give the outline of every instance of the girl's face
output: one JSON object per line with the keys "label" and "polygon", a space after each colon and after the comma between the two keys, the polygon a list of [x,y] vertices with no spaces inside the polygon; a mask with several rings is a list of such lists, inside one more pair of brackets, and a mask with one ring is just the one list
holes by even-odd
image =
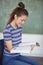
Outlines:
{"label": "girl's face", "polygon": [[15,23],[18,27],[23,25],[24,23],[27,18],[27,16],[25,15],[23,15],[19,17],[15,15]]}

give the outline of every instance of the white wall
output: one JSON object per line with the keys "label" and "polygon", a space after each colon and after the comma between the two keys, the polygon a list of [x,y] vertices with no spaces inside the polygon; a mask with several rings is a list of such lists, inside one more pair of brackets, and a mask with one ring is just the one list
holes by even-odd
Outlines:
{"label": "white wall", "polygon": [[0,31],[0,39],[3,39],[3,35]]}
{"label": "white wall", "polygon": [[[36,42],[34,43],[38,42],[40,45],[40,47],[38,47],[36,46],[33,51],[29,54],[23,54],[29,56],[34,56],[43,57],[43,35],[35,34],[23,34],[22,37],[22,42],[25,42],[29,44],[30,43]],[[3,35],[4,34],[0,33],[0,39],[3,39]],[[27,51],[28,53],[28,50]]]}

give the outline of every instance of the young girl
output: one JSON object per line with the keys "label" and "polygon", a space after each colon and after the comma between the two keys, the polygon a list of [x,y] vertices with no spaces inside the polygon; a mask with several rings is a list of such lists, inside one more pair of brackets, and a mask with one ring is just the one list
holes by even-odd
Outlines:
{"label": "young girl", "polygon": [[[2,65],[23,65],[24,64],[24,65],[41,65],[37,62],[31,58],[27,58],[27,57],[20,55],[20,53],[15,52],[15,50],[14,50],[19,44],[22,43],[21,39],[22,39],[22,24],[24,24],[26,19],[27,19],[28,16],[28,11],[25,9],[25,6],[24,3],[21,2],[18,3],[18,7],[15,8],[10,15],[9,21],[8,21],[7,26],[5,27],[5,30],[4,30],[3,35],[4,35],[4,53],[3,53],[3,61],[2,61]],[[33,47],[32,47],[33,48]],[[14,48],[14,49],[13,48]]]}

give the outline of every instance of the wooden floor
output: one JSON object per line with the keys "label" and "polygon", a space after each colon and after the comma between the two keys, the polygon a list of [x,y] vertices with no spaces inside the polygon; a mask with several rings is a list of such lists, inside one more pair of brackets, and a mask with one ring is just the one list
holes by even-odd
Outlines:
{"label": "wooden floor", "polygon": [[43,57],[30,57],[36,60],[42,65],[43,65]]}

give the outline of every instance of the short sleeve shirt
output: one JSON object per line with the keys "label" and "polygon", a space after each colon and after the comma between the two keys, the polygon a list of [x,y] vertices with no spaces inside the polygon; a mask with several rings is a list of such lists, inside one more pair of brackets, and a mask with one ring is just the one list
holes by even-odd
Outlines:
{"label": "short sleeve shirt", "polygon": [[[4,39],[4,54],[5,54],[9,55],[7,54],[11,55],[10,54],[7,48],[5,41],[7,41],[11,40],[12,41],[12,45],[15,49],[22,41],[21,42],[22,38],[22,27],[17,27],[16,29],[11,26],[13,25],[8,24],[5,28],[3,33]],[[9,44],[10,44],[10,43],[9,42]]]}

